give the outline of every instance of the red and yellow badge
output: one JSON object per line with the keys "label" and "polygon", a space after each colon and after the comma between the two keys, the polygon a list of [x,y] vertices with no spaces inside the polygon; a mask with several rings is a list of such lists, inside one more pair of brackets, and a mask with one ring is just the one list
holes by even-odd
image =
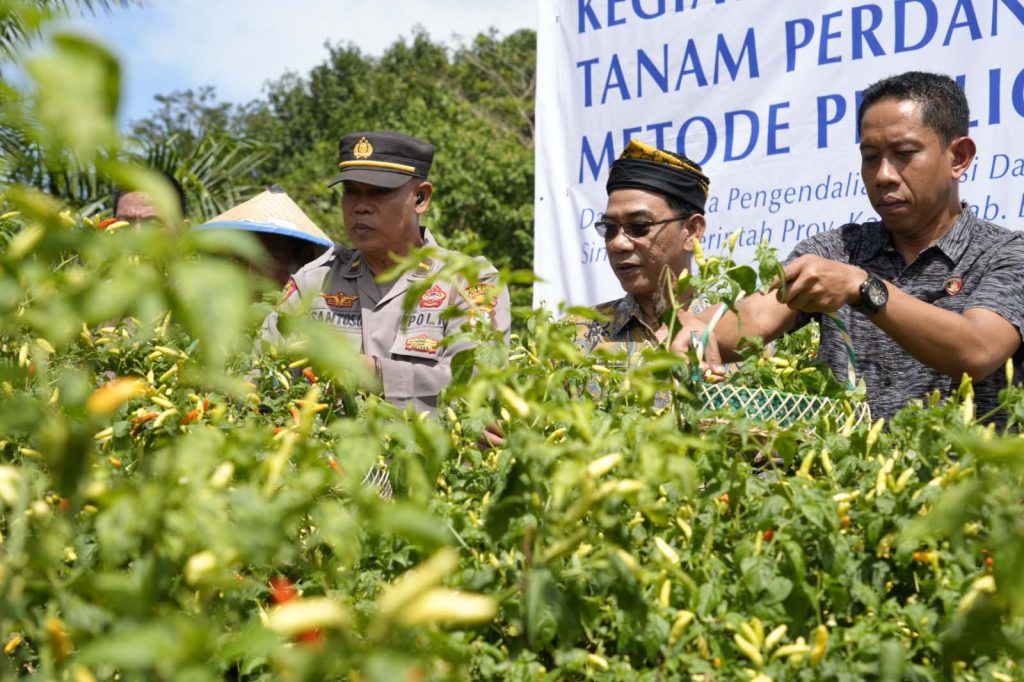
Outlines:
{"label": "red and yellow badge", "polygon": [[493,291],[495,285],[485,282],[481,282],[465,287],[464,293],[471,305],[469,312],[469,322],[471,326],[475,326],[477,319],[488,320],[493,324],[496,316],[496,305],[497,299]]}
{"label": "red and yellow badge", "polygon": [[420,334],[406,340],[405,349],[411,351],[425,352],[432,354],[436,354],[440,341],[425,334]]}
{"label": "red and yellow badge", "polygon": [[351,308],[356,301],[358,301],[358,296],[354,295],[348,295],[341,292],[335,293],[323,293],[322,296],[324,300],[329,306],[341,308]]}
{"label": "red and yellow badge", "polygon": [[297,286],[293,278],[289,278],[287,283],[283,290],[280,299],[281,303],[282,302],[288,299],[292,295],[297,292]]}
{"label": "red and yellow badge", "polygon": [[495,285],[485,282],[481,282],[473,285],[467,286],[464,290],[467,297],[474,307],[488,310],[489,312],[493,312],[496,304],[496,299],[492,293]]}
{"label": "red and yellow badge", "polygon": [[944,284],[944,289],[949,296],[955,296],[963,289],[963,279],[960,277],[949,277]]}
{"label": "red and yellow badge", "polygon": [[419,302],[419,306],[425,308],[439,308],[443,303],[447,297],[446,293],[438,284],[434,284],[424,293]]}

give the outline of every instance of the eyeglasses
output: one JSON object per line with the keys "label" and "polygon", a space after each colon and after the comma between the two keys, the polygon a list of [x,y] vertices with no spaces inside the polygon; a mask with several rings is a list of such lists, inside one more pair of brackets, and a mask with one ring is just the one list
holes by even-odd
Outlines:
{"label": "eyeglasses", "polygon": [[600,220],[593,223],[597,233],[607,241],[615,239],[621,229],[630,240],[640,239],[648,235],[652,227],[672,222],[678,220],[687,220],[692,214],[687,215],[680,215],[658,221],[640,221],[624,223],[617,223],[612,221]]}

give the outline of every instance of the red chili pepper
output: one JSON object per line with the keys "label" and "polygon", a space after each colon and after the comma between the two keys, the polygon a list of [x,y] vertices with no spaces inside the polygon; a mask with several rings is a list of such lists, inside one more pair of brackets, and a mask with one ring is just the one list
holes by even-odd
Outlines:
{"label": "red chili pepper", "polygon": [[763,532],[763,537],[764,541],[770,542],[774,535],[774,531],[771,527]]}
{"label": "red chili pepper", "polygon": [[274,433],[277,434],[284,430],[284,427],[280,426],[274,428]]}
{"label": "red chili pepper", "polygon": [[302,374],[306,379],[310,383],[316,383],[318,380],[316,376],[310,367],[306,367],[302,370]]}
{"label": "red chili pepper", "polygon": [[58,503],[58,507],[60,511],[64,513],[68,512],[70,505],[68,498],[61,498]]}
{"label": "red chili pepper", "polygon": [[117,222],[117,218],[112,217],[102,220],[98,225],[98,229],[104,230],[105,229],[114,223]]}
{"label": "red chili pepper", "polygon": [[994,562],[993,558],[991,556],[987,556],[985,559],[985,565],[987,570],[991,572]]}
{"label": "red chili pepper", "polygon": [[276,576],[270,579],[270,593],[271,601],[277,605],[287,603],[298,597],[298,593],[293,584],[287,577],[281,576]]}
{"label": "red chili pepper", "polygon": [[210,404],[209,400],[205,398],[202,402],[204,412],[209,410]]}
{"label": "red chili pepper", "polygon": [[718,501],[723,503],[727,505],[730,504],[730,497],[727,491],[717,498]]}
{"label": "red chili pepper", "polygon": [[199,416],[199,409],[192,409],[186,416],[181,419],[181,423],[185,424],[193,422],[197,420]]}
{"label": "red chili pepper", "polygon": [[318,648],[322,646],[324,642],[324,636],[320,629],[314,629],[303,632],[296,636],[296,640],[308,646]]}
{"label": "red chili pepper", "polygon": [[289,410],[295,425],[299,425],[301,420],[301,414],[299,410],[294,406],[290,406]]}
{"label": "red chili pepper", "polygon": [[337,461],[331,456],[328,461],[331,468],[337,472],[337,473],[341,474],[342,472],[341,468]]}

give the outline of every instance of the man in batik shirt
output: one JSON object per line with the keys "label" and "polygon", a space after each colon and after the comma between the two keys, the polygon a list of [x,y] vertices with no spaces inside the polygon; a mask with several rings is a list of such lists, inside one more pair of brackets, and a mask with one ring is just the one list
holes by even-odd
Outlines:
{"label": "man in batik shirt", "polygon": [[[702,172],[701,167],[686,157],[632,140],[621,155],[611,166],[607,183],[608,199],[606,210],[595,225],[598,234],[604,238],[610,265],[625,293],[624,297],[596,306],[596,310],[609,319],[602,321],[577,318],[576,346],[588,354],[602,350],[626,355],[630,361],[641,349],[666,343],[669,332],[664,316],[671,309],[672,291],[680,274],[690,269],[695,242],[703,235],[706,225],[704,210],[710,181]],[[673,351],[685,353],[696,344],[705,325],[693,315],[697,308],[687,292],[683,292],[678,318],[680,330],[668,345]],[[704,372],[716,375],[724,374],[717,347],[712,341],[706,350]]]}

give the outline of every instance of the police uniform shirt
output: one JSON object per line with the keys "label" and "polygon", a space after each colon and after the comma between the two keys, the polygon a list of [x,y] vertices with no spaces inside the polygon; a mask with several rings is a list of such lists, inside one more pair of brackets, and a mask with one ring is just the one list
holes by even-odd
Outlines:
{"label": "police uniform shirt", "polygon": [[[496,285],[497,273],[488,263],[481,282],[462,285],[462,292],[453,284],[440,281],[430,286],[408,312],[404,308],[406,292],[416,281],[433,276],[443,265],[437,261],[429,262],[389,283],[378,283],[357,249],[336,246],[323,256],[303,267],[287,284],[280,310],[295,310],[306,296],[314,295],[310,315],[335,327],[361,353],[379,359],[385,398],[400,406],[412,402],[417,410],[435,412],[438,394],[451,380],[450,359],[468,346],[464,342],[441,347],[442,339],[458,332],[470,315],[487,317],[508,338],[510,327],[509,298],[506,290],[500,291],[489,308],[482,308],[485,295]],[[274,343],[281,341],[277,326],[278,313],[274,311],[264,323],[261,338]],[[424,230],[424,245],[438,246],[428,231]],[[464,313],[453,317],[443,314],[453,305]]]}

